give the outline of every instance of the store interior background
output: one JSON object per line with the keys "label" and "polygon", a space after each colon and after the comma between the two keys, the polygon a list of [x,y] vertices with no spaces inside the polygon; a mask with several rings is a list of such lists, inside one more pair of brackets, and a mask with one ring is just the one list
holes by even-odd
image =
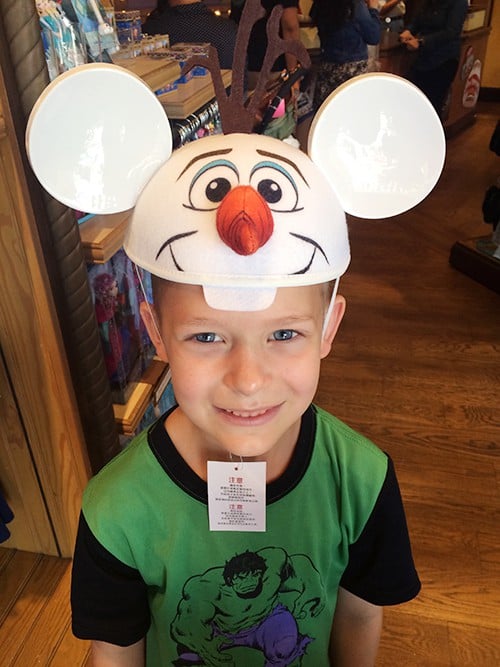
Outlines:
{"label": "store interior background", "polygon": [[[31,0],[1,0],[0,17],[0,272],[2,279],[0,307],[0,481],[17,517],[11,525],[12,538],[2,546],[7,550],[66,558],[71,557],[81,494],[90,475],[117,447],[108,434],[114,423],[86,281],[86,270],[77,230],[66,219],[72,214],[41,192],[28,167],[24,147],[25,119],[45,75],[36,63],[36,21]],[[483,67],[480,100],[492,103],[493,115],[500,105],[500,1],[472,0],[472,7],[488,7],[492,14]],[[498,411],[498,385],[494,393],[490,376],[499,371],[497,327],[496,341],[477,341],[477,345],[485,344],[484,383],[490,393],[487,423],[476,424],[484,443],[490,437],[489,457],[498,452],[498,422],[493,413],[494,405]],[[498,308],[495,294],[464,276],[454,277],[452,269],[445,265],[442,278],[455,288],[464,287],[464,308],[470,309],[476,293],[479,302]],[[493,645],[493,631],[497,631],[498,587],[483,591],[485,609],[490,611],[491,619],[477,635],[477,644]],[[486,150],[478,156],[477,147],[471,140],[471,169],[483,178],[485,187],[500,176],[500,171]],[[481,528],[488,555],[482,570],[499,565],[498,532],[492,519],[487,528]],[[449,597],[444,594],[439,604],[450,606],[451,627],[459,617],[453,600],[474,595],[473,582],[459,581]],[[469,187],[466,181],[452,185],[453,169],[444,176],[443,189],[434,194],[436,203],[453,208],[458,203],[444,200],[444,195],[462,201],[457,189]],[[485,478],[485,512],[498,513],[498,459],[493,465],[494,474]],[[465,213],[457,209],[452,238],[442,254],[445,258],[452,242],[471,232],[471,226],[459,217]],[[401,461],[409,497],[420,493],[410,471],[411,455]],[[474,210],[468,201],[464,211],[475,218],[472,231],[486,234],[489,228],[481,223],[480,198]],[[475,128],[464,127],[450,139],[450,153],[454,156],[460,141],[466,144]],[[139,9],[146,13],[154,2],[115,0],[116,9]],[[351,285],[370,292],[370,281],[363,281],[358,263],[354,265]],[[493,666],[495,662],[474,663],[472,658],[448,663],[428,662],[439,667],[449,664],[460,667]],[[15,560],[0,558],[0,581],[8,591],[13,587],[4,578]],[[384,284],[374,283],[387,296],[405,272],[405,266],[396,264],[402,274]],[[474,395],[463,409],[470,413],[470,429],[474,428],[474,412],[479,410]],[[347,332],[340,349],[347,363],[355,363],[347,351],[349,340]],[[350,418],[362,421],[363,406],[353,406]],[[30,69],[29,83],[20,89],[18,82],[25,69]],[[401,641],[422,640],[423,625],[413,636],[406,634]],[[72,312],[86,310],[89,316],[75,323]],[[444,376],[448,365],[446,343],[442,346]],[[81,373],[81,349],[85,350],[87,368]],[[360,231],[352,238],[363,255]],[[437,651],[439,633],[432,635],[432,650]],[[483,143],[494,123],[489,115]],[[319,393],[324,405],[329,399],[324,388]],[[460,292],[449,295],[450,301],[460,300]],[[386,429],[381,425],[379,436],[391,429],[390,419]],[[390,318],[383,323],[390,338]],[[450,533],[450,547],[460,548]],[[477,546],[474,535],[469,546],[472,552]],[[479,112],[475,125],[486,122]],[[492,314],[491,325],[498,324],[498,315]],[[402,231],[409,248],[413,241]],[[418,224],[408,226],[418,235]],[[217,3],[224,12],[228,3]],[[470,622],[474,624],[474,605]]]}
{"label": "store interior background", "polygon": [[[485,0],[471,0],[470,4],[471,8],[484,9],[491,14],[490,25],[491,29],[482,76],[482,89],[498,89],[500,85],[500,3],[496,0],[490,3]],[[115,0],[114,5],[117,10],[129,10],[138,9],[144,17],[155,8],[156,2],[149,0]],[[222,15],[227,15],[230,5],[230,0],[206,0],[208,5],[221,11]],[[300,10],[303,17],[307,17],[313,0],[300,0]],[[408,16],[415,12],[421,0],[407,0],[406,3]]]}

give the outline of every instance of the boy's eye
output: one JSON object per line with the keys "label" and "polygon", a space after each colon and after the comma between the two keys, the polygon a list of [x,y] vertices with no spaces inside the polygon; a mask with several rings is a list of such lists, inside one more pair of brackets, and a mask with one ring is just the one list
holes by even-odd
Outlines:
{"label": "boy's eye", "polygon": [[290,340],[296,336],[297,334],[298,333],[292,330],[285,329],[283,330],[278,330],[273,333],[273,339],[277,341],[283,341]]}
{"label": "boy's eye", "polygon": [[204,343],[210,343],[215,342],[218,338],[216,334],[212,332],[205,332],[197,334],[193,337],[197,342]]}

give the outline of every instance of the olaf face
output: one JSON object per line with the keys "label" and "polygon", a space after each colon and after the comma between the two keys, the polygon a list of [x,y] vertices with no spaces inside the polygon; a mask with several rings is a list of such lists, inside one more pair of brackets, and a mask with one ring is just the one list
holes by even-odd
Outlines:
{"label": "olaf face", "polygon": [[320,171],[303,152],[275,139],[258,135],[232,134],[214,136],[189,144],[174,152],[169,161],[162,166],[144,189],[137,202],[125,245],[127,253],[140,264],[155,274],[174,281],[224,287],[248,287],[310,284],[332,279],[343,273],[349,261],[349,253],[345,215],[332,189]]}

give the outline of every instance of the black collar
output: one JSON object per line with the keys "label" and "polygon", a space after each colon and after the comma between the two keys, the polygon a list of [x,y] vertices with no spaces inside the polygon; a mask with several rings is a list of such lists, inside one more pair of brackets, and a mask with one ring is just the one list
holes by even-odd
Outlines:
{"label": "black collar", "polygon": [[[181,488],[195,499],[207,504],[208,500],[207,491],[207,483],[198,476],[187,464],[178,452],[164,427],[165,418],[177,407],[175,406],[171,410],[161,417],[150,429],[148,435],[148,443],[153,453],[162,467],[171,479]],[[275,502],[291,491],[300,481],[308,468],[314,446],[316,423],[314,406],[310,406],[302,417],[299,435],[291,460],[287,468],[281,476],[267,485],[266,498],[268,504]]]}

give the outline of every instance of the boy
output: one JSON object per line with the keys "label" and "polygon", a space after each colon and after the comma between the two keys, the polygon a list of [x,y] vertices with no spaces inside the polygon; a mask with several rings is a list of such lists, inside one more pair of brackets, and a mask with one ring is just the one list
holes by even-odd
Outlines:
{"label": "boy", "polygon": [[74,633],[93,641],[94,667],[159,665],[362,667],[374,666],[382,622],[382,605],[400,603],[417,595],[420,585],[412,560],[403,508],[393,468],[389,458],[371,443],[311,403],[317,387],[321,361],[329,352],[345,310],[345,300],[336,294],[337,282],[350,260],[345,218],[330,187],[305,154],[272,139],[249,134],[207,138],[178,150],[145,187],[136,207],[125,247],[132,260],[153,272],[154,306],[143,305],[142,314],[158,355],[170,364],[177,406],[128,446],[91,481],[85,494],[74,562],[72,593]]}

